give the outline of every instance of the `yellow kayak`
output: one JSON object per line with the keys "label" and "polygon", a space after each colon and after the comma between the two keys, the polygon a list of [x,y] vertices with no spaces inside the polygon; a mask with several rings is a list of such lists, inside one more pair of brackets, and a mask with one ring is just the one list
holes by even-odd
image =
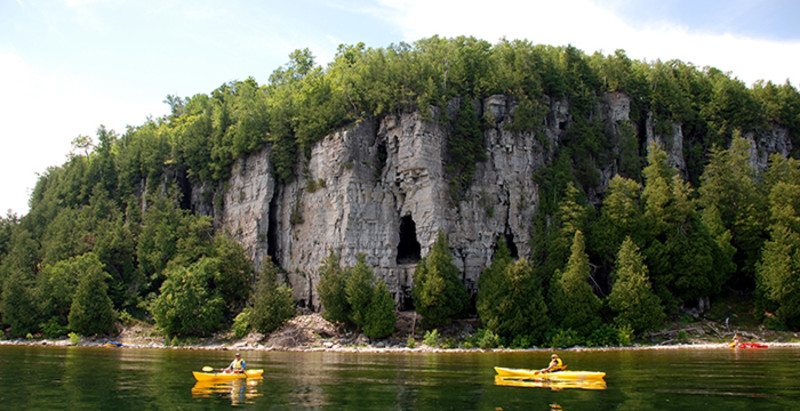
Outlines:
{"label": "yellow kayak", "polygon": [[501,367],[494,367],[499,377],[504,377],[525,378],[555,380],[582,380],[601,379],[605,376],[606,372],[586,371],[560,371],[543,373],[537,370],[505,368]]}
{"label": "yellow kayak", "polygon": [[197,381],[211,381],[213,380],[220,381],[253,378],[260,378],[263,372],[263,369],[255,369],[253,370],[247,370],[243,373],[209,372],[197,371],[193,371],[193,374]]}

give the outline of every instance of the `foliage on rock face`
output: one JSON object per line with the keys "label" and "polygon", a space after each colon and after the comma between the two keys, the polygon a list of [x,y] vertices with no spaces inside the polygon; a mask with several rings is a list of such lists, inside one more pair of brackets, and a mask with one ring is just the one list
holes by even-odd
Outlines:
{"label": "foliage on rock face", "polygon": [[423,316],[425,322],[431,325],[437,325],[446,324],[463,313],[467,307],[468,297],[466,287],[461,279],[460,272],[453,262],[446,237],[441,231],[429,254],[420,260],[416,267],[413,277],[414,286],[412,290],[416,311]]}
{"label": "foliage on rock face", "polygon": [[608,298],[608,305],[617,314],[614,320],[619,326],[630,326],[636,332],[644,332],[661,324],[665,318],[664,310],[659,298],[652,291],[647,269],[642,256],[634,242],[628,237],[623,241],[616,260],[616,269],[614,275],[615,280]]}
{"label": "foliage on rock face", "polygon": [[264,264],[257,281],[253,298],[253,304],[249,319],[253,327],[260,332],[266,334],[273,332],[296,314],[295,302],[292,295],[292,289],[285,285],[278,283],[278,268],[268,259]]}

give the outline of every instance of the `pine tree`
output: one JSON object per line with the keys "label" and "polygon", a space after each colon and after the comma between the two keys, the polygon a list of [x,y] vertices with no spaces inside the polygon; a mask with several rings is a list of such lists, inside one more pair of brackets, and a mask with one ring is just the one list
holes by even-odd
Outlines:
{"label": "pine tree", "polygon": [[716,235],[723,235],[730,230],[730,243],[736,251],[733,257],[737,271],[731,280],[734,287],[742,290],[753,287],[755,265],[759,258],[762,246],[767,237],[768,215],[766,200],[769,193],[759,192],[756,183],[756,172],[750,162],[752,143],[735,132],[729,149],[721,149],[715,146],[709,154],[709,162],[703,172],[699,189],[699,201],[703,209],[708,211],[715,208],[722,226],[715,229]]}
{"label": "pine tree", "polygon": [[0,310],[2,314],[3,323],[10,325],[10,333],[15,336],[19,337],[23,337],[27,334],[36,331],[37,315],[33,297],[30,291],[33,287],[33,280],[27,278],[27,275],[20,271],[15,269],[5,279],[3,284],[2,297],[0,301]]}
{"label": "pine tree", "polygon": [[412,290],[417,312],[422,315],[425,321],[431,325],[447,324],[454,318],[462,313],[466,307],[468,296],[466,288],[460,277],[460,272],[453,262],[447,241],[444,235],[441,231],[429,254],[418,263],[413,277],[414,285]]}
{"label": "pine tree", "polygon": [[588,257],[585,251],[584,237],[582,231],[576,231],[571,248],[571,256],[561,276],[560,285],[563,290],[565,301],[567,305],[561,325],[565,329],[572,329],[586,336],[599,325],[600,321],[599,313],[602,306],[601,300],[595,295],[588,281],[591,277]]}
{"label": "pine tree", "polygon": [[348,270],[348,274],[345,283],[345,293],[348,304],[351,309],[349,316],[351,321],[357,326],[362,328],[368,323],[368,315],[373,294],[372,287],[372,283],[374,280],[374,275],[371,269],[367,266],[365,256],[360,253],[357,258],[357,264],[352,268]]}
{"label": "pine tree", "polygon": [[772,222],[770,226],[770,239],[765,243],[761,261],[757,266],[756,278],[758,287],[766,299],[777,306],[777,316],[792,326],[800,326],[800,185],[780,182],[775,184],[770,195],[770,211]]}
{"label": "pine tree", "polygon": [[283,284],[278,285],[278,268],[268,259],[264,265],[255,288],[253,307],[250,316],[250,320],[255,329],[264,334],[269,334],[277,329],[296,314],[295,302],[292,296],[292,289]]}
{"label": "pine tree", "polygon": [[328,257],[324,260],[319,270],[320,274],[320,279],[317,289],[322,307],[322,316],[327,320],[333,322],[345,323],[349,321],[350,306],[347,301],[345,290],[346,278],[345,273],[340,267],[338,263],[338,257],[331,249]]}
{"label": "pine tree", "polygon": [[108,288],[106,281],[111,279],[110,275],[103,271],[103,265],[94,253],[88,253],[81,257],[88,260],[88,264],[82,265],[85,271],[80,274],[77,288],[74,295],[68,319],[70,329],[82,335],[105,334],[113,331],[116,319],[116,315],[113,309],[113,304],[107,292]]}
{"label": "pine tree", "polygon": [[505,288],[503,293],[498,294],[497,305],[497,316],[486,324],[487,328],[499,335],[512,339],[518,336],[530,336],[535,341],[541,340],[549,324],[548,309],[541,291],[541,283],[535,276],[534,269],[526,259],[521,259],[506,266],[503,272]]}
{"label": "pine tree", "polygon": [[662,323],[665,318],[664,310],[659,298],[652,291],[648,276],[647,268],[637,246],[628,236],[622,244],[618,254],[616,263],[615,280],[608,298],[609,307],[617,314],[615,321],[619,326],[630,325],[635,332],[642,332],[653,328]]}
{"label": "pine tree", "polygon": [[365,335],[374,339],[387,337],[393,333],[397,319],[395,312],[395,302],[387,288],[385,281],[379,277],[376,284],[372,289],[372,296],[367,315],[367,320],[363,329]]}
{"label": "pine tree", "polygon": [[489,325],[498,323],[501,313],[498,302],[508,289],[506,281],[505,271],[508,265],[512,264],[512,260],[510,252],[504,241],[500,239],[497,245],[497,249],[490,265],[483,271],[478,280],[478,291],[476,307],[479,317],[484,326],[495,332],[494,325]]}

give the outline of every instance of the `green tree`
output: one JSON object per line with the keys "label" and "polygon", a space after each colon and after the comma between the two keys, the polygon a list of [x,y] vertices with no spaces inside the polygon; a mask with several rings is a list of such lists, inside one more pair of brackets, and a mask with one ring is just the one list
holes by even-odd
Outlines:
{"label": "green tree", "polygon": [[565,300],[559,302],[564,308],[564,316],[560,326],[565,329],[572,329],[584,335],[590,334],[601,322],[599,314],[602,304],[601,300],[595,295],[589,282],[591,278],[590,267],[585,248],[583,233],[579,230],[575,232],[571,250],[571,256],[563,272],[560,276],[560,286],[564,293]]}
{"label": "green tree", "polygon": [[[476,306],[477,312],[482,323],[486,326],[491,323],[497,323],[503,314],[498,302],[508,290],[507,278],[505,274],[507,268],[513,261],[509,250],[502,238],[498,240],[497,247],[490,266],[483,271],[478,280],[478,292]],[[489,328],[496,332],[496,330]]]}
{"label": "green tree", "polygon": [[615,321],[618,326],[631,326],[635,332],[642,332],[656,327],[664,321],[665,317],[664,310],[659,298],[653,293],[648,276],[648,270],[638,248],[628,236],[623,242],[618,253],[616,263],[615,280],[611,292],[608,297],[608,305],[616,314]]}
{"label": "green tree", "polygon": [[166,271],[166,278],[160,288],[160,293],[150,306],[150,310],[156,323],[166,335],[203,335],[219,330],[222,326],[222,321],[226,306],[224,298],[209,287],[209,281],[215,276],[215,267],[219,264],[211,258],[204,257],[188,267],[174,266]]}
{"label": "green tree", "polygon": [[350,307],[348,303],[345,291],[346,277],[345,271],[341,269],[338,263],[338,257],[331,248],[328,256],[323,262],[319,269],[320,275],[320,279],[317,289],[322,307],[322,316],[327,320],[333,322],[346,323],[349,319]]}
{"label": "green tree", "polygon": [[800,185],[780,182],[773,187],[769,197],[771,218],[770,233],[770,239],[765,243],[761,261],[757,266],[756,278],[759,289],[765,298],[777,309],[776,313],[780,318],[793,327],[800,325]]}
{"label": "green tree", "polygon": [[273,332],[296,314],[295,303],[292,294],[292,289],[283,284],[278,285],[278,268],[268,259],[265,263],[260,275],[255,289],[253,307],[250,316],[251,324],[260,332],[266,334]]}
{"label": "green tree", "polygon": [[97,256],[93,253],[89,253],[75,259],[75,264],[84,270],[79,274],[77,288],[74,295],[68,317],[70,329],[82,335],[105,334],[114,331],[116,316],[111,299],[109,298],[107,281],[111,278],[109,274],[105,272],[102,264]]}
{"label": "green tree", "polygon": [[[766,200],[768,193],[759,193],[756,183],[756,172],[750,162],[751,143],[736,132],[729,148],[725,150],[717,148],[711,150],[708,163],[701,178],[702,183],[698,190],[700,206],[708,213],[719,213],[715,231],[718,236],[727,236],[726,232],[730,232],[730,243],[737,251],[733,257],[737,270],[730,282],[733,287],[740,290],[753,289],[755,265],[758,260],[765,237],[768,224]],[[727,241],[718,237],[718,241]]]}
{"label": "green tree", "polygon": [[516,337],[531,337],[530,342],[541,341],[549,324],[548,309],[541,291],[541,283],[535,275],[534,269],[526,259],[521,260],[507,264],[502,273],[504,278],[502,282],[504,288],[495,301],[496,307],[495,315],[482,321],[486,328],[493,332],[510,340]]}
{"label": "green tree", "polygon": [[376,285],[372,287],[372,294],[366,321],[363,330],[365,335],[371,338],[375,339],[387,337],[394,332],[397,319],[395,312],[395,302],[382,278],[378,278]]}
{"label": "green tree", "polygon": [[416,267],[413,277],[414,285],[412,290],[417,312],[421,314],[426,322],[432,325],[439,325],[448,323],[463,312],[468,301],[468,296],[466,288],[460,277],[460,272],[452,261],[452,256],[445,236],[441,231],[429,254],[420,260]]}
{"label": "green tree", "polygon": [[357,327],[362,328],[368,323],[368,316],[373,295],[372,286],[374,279],[374,275],[371,269],[366,263],[366,259],[364,255],[360,253],[357,258],[357,264],[348,270],[345,282],[345,293],[348,304],[350,308],[349,318]]}
{"label": "green tree", "polygon": [[6,278],[4,282],[0,303],[0,311],[2,311],[2,318],[4,323],[9,325],[11,335],[19,337],[23,337],[27,334],[35,331],[39,320],[31,291],[33,287],[33,280],[29,278],[24,272],[14,269]]}
{"label": "green tree", "polygon": [[647,233],[642,252],[646,259],[656,293],[667,306],[669,311],[676,311],[679,304],[692,302],[719,294],[722,285],[729,277],[732,267],[729,256],[722,251],[702,221],[695,201],[692,197],[692,188],[666,162],[666,152],[652,144],[648,155],[649,165],[644,169],[645,183],[642,198],[644,205],[644,220]]}

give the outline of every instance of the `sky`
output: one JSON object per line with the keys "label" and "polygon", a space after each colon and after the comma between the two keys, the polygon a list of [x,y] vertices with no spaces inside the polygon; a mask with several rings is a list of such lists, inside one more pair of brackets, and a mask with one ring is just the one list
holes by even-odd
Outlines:
{"label": "sky", "polygon": [[0,216],[6,216],[6,209],[21,216],[28,212],[28,202],[39,175],[66,161],[77,136],[95,136],[100,124],[123,135],[127,128],[167,114],[166,95],[187,97],[200,93],[207,94],[226,82],[254,77],[261,85],[267,82],[271,72],[288,62],[291,50],[309,48],[321,66],[331,62],[339,44],[365,43],[369,47],[378,48],[437,35],[441,37],[472,36],[494,43],[502,39],[526,39],[535,44],[572,45],[588,54],[598,51],[607,55],[622,48],[631,59],[648,61],[678,59],[699,67],[713,66],[751,86],[757,79],[783,84],[788,80],[797,88],[800,77],[800,0],[662,0],[657,2],[626,0],[466,0],[448,1],[426,0],[262,0],[0,0]]}

